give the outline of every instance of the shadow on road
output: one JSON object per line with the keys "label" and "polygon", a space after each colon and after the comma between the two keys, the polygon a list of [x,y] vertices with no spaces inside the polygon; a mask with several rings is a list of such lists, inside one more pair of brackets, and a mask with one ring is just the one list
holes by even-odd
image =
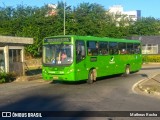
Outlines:
{"label": "shadow on road", "polygon": [[[90,119],[88,120],[95,120],[94,118],[96,117],[97,111],[86,111],[89,109],[84,107],[83,105],[82,109],[79,109],[75,111],[71,110],[70,109],[66,102],[64,102],[65,96],[61,95],[58,95],[53,97],[45,96],[33,96],[27,97],[25,98],[10,104],[3,106],[0,107],[0,110],[6,112],[23,113],[27,113],[28,116],[28,113],[41,113],[42,118],[33,118],[34,120],[38,119],[39,120],[84,120],[84,118],[87,118],[88,115]],[[12,119],[10,120],[14,119],[14,120],[18,119],[18,118],[23,120],[23,118],[19,117],[13,117],[14,118],[9,118],[9,120]],[[112,118],[105,118],[105,120],[112,120]],[[93,115],[93,118],[91,113],[96,113]],[[14,114],[12,114],[12,116],[16,115]],[[32,120],[32,118],[27,118],[30,119]],[[100,113],[99,115],[101,115]],[[82,115],[83,117],[81,117]],[[85,115],[86,117],[84,117]],[[98,120],[97,118],[96,120]],[[98,119],[98,116],[97,117]],[[25,119],[26,120],[26,117]]]}
{"label": "shadow on road", "polygon": [[148,78],[148,75],[146,74],[141,74],[142,77]]}
{"label": "shadow on road", "polygon": [[[3,111],[13,112],[18,113],[20,112],[23,113],[27,112],[31,113],[35,112],[36,113],[40,113],[42,114],[42,118],[37,118],[38,120],[40,119],[45,120],[54,120],[52,119],[59,120],[82,120],[81,115],[83,116],[85,114],[84,110],[85,111],[88,109],[83,106],[83,109],[79,109],[76,111],[70,111],[69,106],[68,107],[67,102],[64,102],[65,96],[61,95],[56,95],[58,96],[51,96],[53,97],[45,96],[33,96],[27,97],[23,99],[17,101],[3,106],[0,106],[0,110]],[[15,118],[11,118],[15,120],[17,117]],[[31,118],[27,118],[30,119],[32,119]],[[33,118],[35,120],[36,118]],[[22,119],[24,118],[19,118]]]}
{"label": "shadow on road", "polygon": [[61,84],[72,85],[76,85],[85,84],[86,82],[86,80],[76,81],[68,81],[56,80],[52,80],[54,81],[50,82],[50,84]]}
{"label": "shadow on road", "polygon": [[1,107],[0,108],[1,110],[8,111],[40,111],[45,110],[43,111],[49,110],[53,110],[51,111],[63,109],[63,103],[61,103],[61,99],[63,99],[63,96],[56,96],[52,97],[46,96],[29,96],[31,97],[27,97],[16,102],[8,104],[8,105]]}
{"label": "shadow on road", "polygon": [[[87,81],[87,80],[73,81],[68,81],[56,80],[52,80],[54,81],[50,82],[50,84],[59,84],[72,85],[77,85],[84,84],[88,84]],[[114,75],[111,75],[102,77],[98,77],[96,81],[97,82],[109,79],[119,77],[125,77],[123,76],[121,75],[123,74],[118,74]],[[126,77],[128,76],[124,76]]]}

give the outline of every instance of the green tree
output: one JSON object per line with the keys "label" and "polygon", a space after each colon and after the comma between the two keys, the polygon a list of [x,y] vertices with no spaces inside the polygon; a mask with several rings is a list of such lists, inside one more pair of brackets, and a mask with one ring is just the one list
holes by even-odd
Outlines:
{"label": "green tree", "polygon": [[140,19],[131,26],[130,27],[130,34],[139,35],[160,35],[160,21],[152,17],[146,17],[148,18],[144,18]]}
{"label": "green tree", "polygon": [[101,5],[97,4],[81,3],[78,7],[74,9],[74,15],[73,22],[75,23],[73,23],[76,28],[76,34],[81,35],[87,35],[100,36],[104,34],[102,31],[103,31],[104,27],[106,24],[105,20],[106,15],[105,10]]}
{"label": "green tree", "polygon": [[[107,37],[122,38],[132,35],[160,35],[160,20],[154,18],[148,17],[150,18],[144,18],[140,19],[136,22],[131,21],[127,16],[123,15],[114,15],[105,10],[103,6],[95,3],[92,4],[88,3],[82,3],[77,6],[72,8],[65,3],[61,2],[59,2],[56,10],[57,14],[52,16],[47,15],[51,9],[46,5],[39,7],[34,7],[19,5],[15,8],[11,7],[0,7],[0,35],[18,36],[23,37],[30,37],[34,38],[34,44],[26,47],[26,52],[32,56],[36,57],[41,56],[42,45],[42,41],[44,37],[49,36],[59,35],[63,35],[64,5],[65,4],[65,11],[66,21],[65,19],[66,27],[65,25],[66,30],[66,34],[81,35],[86,35]],[[120,18],[120,21],[116,20]]]}

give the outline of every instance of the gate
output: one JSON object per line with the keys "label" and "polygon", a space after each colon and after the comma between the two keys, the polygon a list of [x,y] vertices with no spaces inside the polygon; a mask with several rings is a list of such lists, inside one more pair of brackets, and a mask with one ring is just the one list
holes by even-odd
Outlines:
{"label": "gate", "polygon": [[10,69],[9,67],[9,72],[14,73],[19,76],[22,76],[23,74],[23,63],[21,62],[11,62],[13,63],[9,63]]}
{"label": "gate", "polygon": [[11,72],[15,73],[20,76],[23,75],[23,66],[21,49],[9,49],[9,72],[13,73]]}

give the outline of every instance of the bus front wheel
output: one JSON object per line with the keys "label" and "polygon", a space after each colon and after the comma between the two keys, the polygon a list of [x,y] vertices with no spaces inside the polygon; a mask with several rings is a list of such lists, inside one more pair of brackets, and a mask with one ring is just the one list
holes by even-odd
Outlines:
{"label": "bus front wheel", "polygon": [[94,69],[90,70],[89,73],[87,83],[92,84],[95,80],[96,82],[96,70]]}

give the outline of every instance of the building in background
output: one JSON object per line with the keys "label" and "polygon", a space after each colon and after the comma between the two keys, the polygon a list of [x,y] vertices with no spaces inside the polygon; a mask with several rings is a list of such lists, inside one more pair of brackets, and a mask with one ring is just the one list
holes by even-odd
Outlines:
{"label": "building in background", "polygon": [[110,6],[108,11],[110,15],[111,14],[112,14],[116,20],[117,22],[117,27],[119,25],[118,22],[120,22],[122,20],[128,20],[126,19],[133,21],[134,22],[138,20],[140,17],[141,19],[141,10],[126,11],[124,11],[123,7],[120,5],[115,5],[111,7]]}
{"label": "building in background", "polygon": [[140,40],[142,43],[142,54],[160,54],[160,36],[132,36],[131,39],[133,39]]}
{"label": "building in background", "polygon": [[57,15],[57,4],[48,4],[48,9],[49,7],[48,14],[47,12],[46,17],[50,16],[54,16]]}

